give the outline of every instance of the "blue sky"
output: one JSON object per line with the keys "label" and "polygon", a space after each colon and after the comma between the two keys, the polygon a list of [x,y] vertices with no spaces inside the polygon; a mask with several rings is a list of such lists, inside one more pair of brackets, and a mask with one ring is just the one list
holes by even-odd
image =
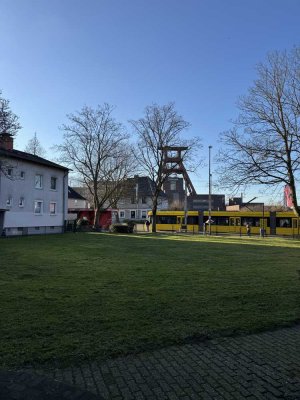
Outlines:
{"label": "blue sky", "polygon": [[[145,106],[153,103],[164,104],[170,101],[175,102],[177,111],[192,125],[187,135],[202,137],[204,147],[200,156],[207,157],[207,146],[211,144],[215,154],[219,145],[218,134],[231,127],[230,120],[237,116],[236,101],[239,95],[244,95],[256,76],[255,67],[270,51],[288,49],[299,44],[300,32],[300,0],[98,0],[0,0],[0,86],[4,97],[10,99],[13,111],[20,116],[20,122],[23,127],[15,141],[15,147],[22,150],[35,131],[46,150],[62,141],[62,135],[58,128],[66,119],[66,114],[76,111],[84,105],[94,106],[107,102],[116,106],[115,117],[126,125],[128,120],[141,117]],[[207,192],[207,170],[203,169],[193,180],[198,192]]]}

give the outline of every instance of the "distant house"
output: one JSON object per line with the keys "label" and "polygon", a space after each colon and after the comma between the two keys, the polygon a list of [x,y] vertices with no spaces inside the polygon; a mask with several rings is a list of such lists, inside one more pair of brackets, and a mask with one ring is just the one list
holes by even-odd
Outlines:
{"label": "distant house", "polygon": [[90,205],[86,198],[79,193],[73,188],[69,186],[68,187],[68,208],[69,212],[75,211],[79,209],[83,209],[90,208]]}
{"label": "distant house", "polygon": [[24,152],[13,149],[13,138],[9,135],[3,133],[0,137],[0,234],[5,235],[18,235],[52,233],[59,233],[64,231],[64,226],[67,215],[68,193],[68,169],[62,166],[40,157]]}
{"label": "distant house", "polygon": [[[94,217],[94,209],[90,208],[90,204],[88,201],[79,191],[83,193],[86,191],[84,188],[73,188],[69,186],[68,189],[68,220],[84,220],[88,221],[89,225],[93,225]],[[101,212],[99,219],[99,224],[102,228],[107,229],[115,220],[114,218],[116,211],[109,208]]]}
{"label": "distant house", "polygon": [[[128,178],[124,183],[122,194],[114,203],[114,205],[111,209],[110,204],[106,203],[100,218],[99,222],[101,226],[106,226],[110,223],[115,223],[118,217],[120,222],[127,220],[146,220],[148,211],[152,210],[152,199],[155,188],[155,184],[149,177],[136,175],[132,178]],[[91,224],[92,222],[94,213],[93,209],[86,206],[89,204],[84,195],[86,192],[86,188],[79,188],[69,188],[69,213],[76,213],[78,218],[85,217]],[[158,210],[164,210],[168,209],[168,202],[167,197],[163,191],[161,191],[158,200]],[[80,208],[80,205],[84,205],[84,201],[86,201],[85,207]]]}
{"label": "distant house", "polygon": [[[148,211],[152,210],[153,202],[153,195],[155,188],[155,184],[149,177],[136,175],[132,178],[127,179],[126,186],[124,193],[118,201],[117,206],[119,219],[120,221],[127,220],[146,220]],[[161,191],[158,200],[158,210],[168,210],[168,201],[167,197],[163,191]]]}

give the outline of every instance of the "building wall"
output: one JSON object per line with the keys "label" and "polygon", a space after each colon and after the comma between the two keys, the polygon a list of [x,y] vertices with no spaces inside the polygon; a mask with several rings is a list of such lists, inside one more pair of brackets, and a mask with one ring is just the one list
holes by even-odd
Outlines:
{"label": "building wall", "polygon": [[[189,210],[193,210],[204,211],[209,209],[209,195],[207,194],[198,194],[200,195],[193,196],[189,196],[188,199],[188,208]],[[212,210],[224,210],[226,209],[225,204],[225,195],[213,194],[211,196],[211,206]]]}
{"label": "building wall", "polygon": [[88,202],[86,200],[82,199],[75,199],[69,198],[68,201],[68,208],[71,209],[77,209],[88,208]]}
{"label": "building wall", "polygon": [[[152,210],[152,199],[148,195],[145,199],[145,203],[142,202],[142,198],[139,198],[138,203],[132,203],[130,198],[126,198],[120,199],[117,205],[118,209],[119,217],[120,221],[130,219],[142,220],[147,218],[147,213]],[[167,199],[160,198],[158,204],[158,210],[168,210],[168,203]]]}
{"label": "building wall", "polygon": [[[28,233],[33,234],[62,231],[67,214],[68,180],[67,171],[20,160],[12,162],[12,174],[10,179],[2,174],[0,178],[0,208],[6,209],[4,216],[4,228],[7,234],[24,234]],[[35,201],[42,201],[42,210],[41,214],[36,214],[34,208]],[[42,188],[36,188],[35,181],[37,174],[41,175],[43,181]],[[54,214],[50,214],[50,202],[56,203],[56,210]],[[56,178],[56,190],[50,188],[51,177]],[[21,207],[19,202],[22,197],[25,203]],[[11,206],[6,202],[11,198]],[[25,174],[21,178],[21,172]]]}

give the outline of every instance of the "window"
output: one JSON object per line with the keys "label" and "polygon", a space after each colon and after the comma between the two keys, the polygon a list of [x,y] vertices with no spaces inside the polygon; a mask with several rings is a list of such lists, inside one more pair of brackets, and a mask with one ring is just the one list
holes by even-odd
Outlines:
{"label": "window", "polygon": [[171,216],[165,215],[167,216],[159,215],[157,217],[157,223],[160,224],[176,224],[177,222],[177,220],[176,216]]}
{"label": "window", "polygon": [[135,196],[132,196],[131,199],[131,204],[135,204],[136,203],[136,199]]}
{"label": "window", "polygon": [[198,220],[198,216],[188,216],[187,219],[187,224],[190,225],[198,225],[199,221]]}
{"label": "window", "polygon": [[24,180],[25,178],[25,171],[21,171],[20,174],[20,179]]}
{"label": "window", "polygon": [[276,218],[276,226],[282,228],[290,228],[291,226],[291,218]]}
{"label": "window", "polygon": [[131,219],[135,219],[136,217],[136,211],[135,210],[131,210],[130,213],[130,217]]}
{"label": "window", "polygon": [[142,202],[142,204],[146,204],[146,197],[143,196],[141,200]]}
{"label": "window", "polygon": [[56,190],[57,188],[57,178],[55,177],[51,177],[51,182],[50,186],[51,190]]}
{"label": "window", "polygon": [[19,207],[24,207],[24,197],[20,197],[19,202]]}
{"label": "window", "polygon": [[121,218],[125,218],[125,211],[121,210],[123,211],[119,211],[119,217]]}
{"label": "window", "polygon": [[35,188],[40,189],[42,189],[43,185],[43,176],[39,174],[36,174],[35,179]]}
{"label": "window", "polygon": [[40,227],[35,227],[35,230],[40,230]]}
{"label": "window", "polygon": [[141,213],[141,217],[142,219],[146,219],[147,217],[147,211],[146,210],[142,210]]}
{"label": "window", "polygon": [[7,175],[8,177],[12,177],[13,171],[13,169],[12,168],[8,168],[7,171]]}
{"label": "window", "polygon": [[43,202],[38,200],[34,202],[34,213],[38,215],[41,214],[42,214]]}
{"label": "window", "polygon": [[251,226],[252,227],[260,227],[260,218],[256,217],[242,217],[242,226],[246,226],[247,224]]}
{"label": "window", "polygon": [[52,215],[56,214],[56,202],[50,202],[50,214]]}
{"label": "window", "polygon": [[11,207],[12,205],[12,197],[11,196],[9,197],[8,198],[6,202],[6,206],[8,207]]}

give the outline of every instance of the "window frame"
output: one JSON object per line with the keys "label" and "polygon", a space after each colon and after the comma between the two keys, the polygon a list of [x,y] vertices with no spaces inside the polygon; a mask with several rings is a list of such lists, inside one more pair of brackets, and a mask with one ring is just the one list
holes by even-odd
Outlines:
{"label": "window frame", "polygon": [[[34,214],[37,215],[43,215],[43,200],[34,200]],[[36,212],[36,203],[41,203],[40,210],[40,212]]]}
{"label": "window frame", "polygon": [[[51,201],[49,204],[49,214],[52,215],[57,215],[57,202]],[[51,205],[54,205],[54,212],[51,212]]]}
{"label": "window frame", "polygon": [[141,210],[141,219],[147,219],[147,210]]}
{"label": "window frame", "polygon": [[22,195],[19,199],[19,207],[22,208],[24,207],[25,203],[25,199]]}
{"label": "window frame", "polygon": [[[130,210],[130,219],[136,219],[137,218],[136,211],[137,210]],[[134,212],[134,217],[132,216],[133,214]]]}
{"label": "window frame", "polygon": [[[57,177],[53,176],[51,176],[50,181],[50,190],[57,191]],[[55,184],[54,187],[52,187],[52,182],[56,183]]]}
{"label": "window frame", "polygon": [[[119,218],[125,218],[125,210],[119,210]],[[123,213],[123,217],[122,215]]]}
{"label": "window frame", "polygon": [[[39,189],[39,190],[43,189],[43,175],[41,174],[35,174],[35,182],[34,180],[35,189]],[[37,177],[40,177],[39,182],[40,180],[40,184],[38,187],[37,184]]]}

